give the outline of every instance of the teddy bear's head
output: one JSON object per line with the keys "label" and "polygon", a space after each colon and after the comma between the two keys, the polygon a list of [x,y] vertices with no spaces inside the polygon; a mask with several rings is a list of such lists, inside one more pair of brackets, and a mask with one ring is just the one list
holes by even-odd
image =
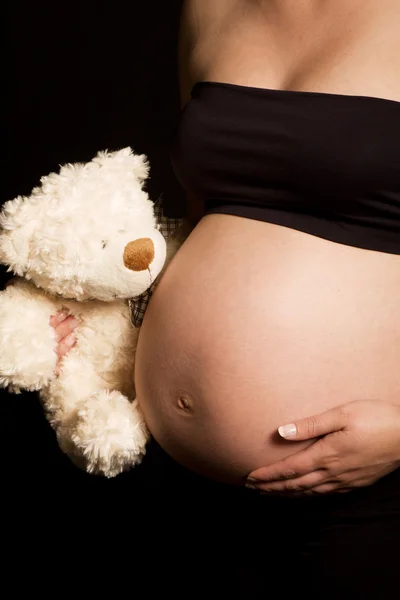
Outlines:
{"label": "teddy bear's head", "polygon": [[44,177],[28,197],[18,197],[5,203],[0,214],[0,262],[8,266],[9,270],[32,281],[39,287],[52,293],[79,300],[95,299],[110,301],[116,298],[129,298],[140,294],[148,288],[163,268],[166,255],[166,245],[155,220],[153,204],[142,187],[148,175],[148,164],[145,156],[135,154],[129,147],[115,152],[100,152],[91,162],[84,164],[69,164],[61,167],[60,171]]}

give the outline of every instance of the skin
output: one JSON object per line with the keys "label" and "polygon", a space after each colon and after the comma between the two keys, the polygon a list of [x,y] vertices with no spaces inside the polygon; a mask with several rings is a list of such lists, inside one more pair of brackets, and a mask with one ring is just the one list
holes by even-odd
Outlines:
{"label": "skin", "polygon": [[[267,493],[303,494],[341,492],[371,484],[400,465],[400,382],[398,378],[400,310],[396,299],[400,294],[399,256],[348,248],[278,226],[220,215],[202,217],[204,209],[199,199],[189,196],[189,218],[196,227],[176,259],[168,269],[150,304],[144,323],[137,355],[137,390],[150,430],[169,454],[193,470],[224,481],[246,484]],[[191,0],[184,2],[180,40],[181,106],[189,102],[191,86],[198,80],[217,81],[264,88],[369,96],[400,101],[399,4],[394,0],[314,0],[246,1],[238,0]],[[253,307],[240,331],[241,304],[232,281],[245,281],[249,268],[254,268],[253,296],[246,292]],[[247,262],[245,249],[250,247],[263,258],[257,264]],[[209,300],[202,282],[207,281],[221,304]],[[280,427],[295,424],[296,436],[286,437]],[[229,251],[231,260],[228,274],[219,248]],[[203,256],[204,274],[196,257]],[[280,325],[289,321],[288,332]],[[350,306],[360,307],[353,315]],[[201,300],[201,315],[196,305]],[[246,354],[244,340],[250,349]]]}
{"label": "skin", "polygon": [[[74,331],[79,323],[77,319],[67,313],[59,310],[56,314],[51,316],[49,322],[54,329],[56,335],[57,345],[54,350],[58,357],[55,374],[59,375],[61,371],[62,363],[63,358],[76,343],[76,337]],[[5,286],[13,285],[13,280],[11,279]]]}
{"label": "skin", "polygon": [[56,374],[59,375],[61,370],[62,359],[76,343],[76,336],[74,331],[80,321],[64,312],[60,311],[55,315],[51,316],[50,320],[50,324],[55,330],[57,342],[57,346],[55,350],[58,358],[56,370]]}
{"label": "skin", "polygon": [[348,492],[355,488],[368,486],[374,483],[400,466],[400,414],[399,407],[390,403],[373,400],[361,400],[345,404],[320,414],[280,427],[278,431],[283,438],[293,441],[315,439],[315,443],[308,448],[270,466],[256,470],[248,478],[247,487],[271,494],[307,495],[336,492],[343,493]]}
{"label": "skin", "polygon": [[[197,226],[165,274],[151,301],[143,324],[136,356],[136,386],[140,402],[151,431],[161,445],[175,460],[204,475],[231,483],[242,483],[245,475],[275,462],[281,465],[283,477],[287,474],[287,463],[280,463],[291,455],[312,445],[315,437],[285,440],[278,435],[278,426],[335,408],[346,401],[365,400],[376,403],[380,419],[357,403],[359,422],[353,417],[351,435],[366,445],[367,454],[357,453],[361,468],[368,464],[372,443],[379,454],[382,440],[391,439],[391,454],[387,453],[388,468],[394,468],[400,454],[400,427],[396,426],[393,436],[392,424],[400,421],[400,383],[397,372],[400,359],[399,337],[400,311],[397,300],[400,291],[399,257],[347,247],[266,223],[217,215],[204,218]],[[243,293],[237,293],[248,281],[251,268],[252,282],[245,292],[246,311],[243,319]],[[230,260],[228,270],[225,252],[220,253],[221,240]],[[353,464],[342,468],[357,476]],[[362,434],[372,426],[375,438]],[[348,458],[338,448],[338,453],[345,463]],[[244,253],[242,248],[251,248],[251,253]],[[261,481],[265,473],[257,472]]]}
{"label": "skin", "polygon": [[[54,329],[56,335],[57,345],[55,349],[58,359],[55,374],[59,375],[61,371],[62,359],[76,343],[76,338],[74,331],[79,323],[77,319],[67,313],[59,310],[56,314],[51,316],[49,322]],[[5,286],[13,285],[13,280],[11,279]]]}

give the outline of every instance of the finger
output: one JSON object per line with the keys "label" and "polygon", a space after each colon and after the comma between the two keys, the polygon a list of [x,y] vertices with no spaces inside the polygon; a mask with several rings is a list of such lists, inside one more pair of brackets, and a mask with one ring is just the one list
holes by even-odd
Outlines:
{"label": "finger", "polygon": [[75,334],[72,332],[64,338],[58,345],[57,350],[56,348],[56,353],[59,359],[61,359],[76,343],[76,338]]}
{"label": "finger", "polygon": [[322,463],[323,449],[322,439],[303,450],[271,465],[253,471],[248,477],[248,483],[270,482],[274,481],[291,479],[308,474],[324,467]]}
{"label": "finger", "polygon": [[343,474],[337,477],[327,479],[322,483],[313,487],[310,491],[314,494],[341,493],[346,493],[355,489],[361,487],[368,485],[364,479],[356,478],[353,474],[353,470],[352,472]]}
{"label": "finger", "polygon": [[327,471],[323,477],[322,477],[320,482],[315,484],[306,491],[315,494],[334,493],[346,493],[356,488],[365,487],[374,482],[367,478],[366,479],[364,470],[360,473],[359,469],[354,469],[334,477],[328,477]]}
{"label": "finger", "polygon": [[285,439],[298,441],[316,438],[343,429],[347,421],[347,417],[346,404],[329,410],[323,413],[302,419],[290,424],[284,425],[278,428],[279,435]]}
{"label": "finger", "polygon": [[[325,471],[321,469],[300,477],[267,483],[262,482],[254,487],[254,488],[265,492],[298,493],[303,492],[322,484],[326,482],[327,476]],[[251,488],[251,485],[247,486]]]}
{"label": "finger", "polygon": [[79,322],[76,318],[72,316],[68,316],[55,328],[56,338],[58,342],[62,341],[65,338],[76,328]]}
{"label": "finger", "polygon": [[50,325],[55,328],[64,320],[68,317],[68,313],[64,311],[58,311],[56,314],[51,316],[50,319]]}
{"label": "finger", "polygon": [[350,491],[349,488],[345,488],[340,482],[329,482],[315,487],[309,492],[313,495],[321,495],[342,492],[340,493],[345,493],[344,489],[345,490]]}
{"label": "finger", "polygon": [[[316,496],[326,494],[343,494],[347,493],[353,490],[348,487],[344,487],[337,484],[324,484],[324,486],[317,486],[313,488],[308,489],[301,492],[290,494],[290,497],[299,497]],[[260,492],[263,496],[264,492]]]}

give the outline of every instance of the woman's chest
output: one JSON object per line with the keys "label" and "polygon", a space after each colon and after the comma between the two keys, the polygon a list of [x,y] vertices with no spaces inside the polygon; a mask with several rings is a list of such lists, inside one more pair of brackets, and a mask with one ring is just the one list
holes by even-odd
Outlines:
{"label": "woman's chest", "polygon": [[191,64],[195,80],[218,80],[265,88],[307,90],[383,97],[400,101],[400,80],[398,76],[400,68],[400,3],[388,0],[381,2],[367,2],[357,3],[339,2],[318,13],[287,12],[279,17],[256,9],[252,10],[233,12],[218,20],[203,23],[192,49]]}

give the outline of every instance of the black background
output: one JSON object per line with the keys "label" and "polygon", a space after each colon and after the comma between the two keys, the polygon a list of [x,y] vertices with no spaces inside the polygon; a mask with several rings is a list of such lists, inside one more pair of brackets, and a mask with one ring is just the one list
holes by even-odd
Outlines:
{"label": "black background", "polygon": [[1,194],[1,201],[30,191],[40,176],[56,169],[63,162],[90,160],[99,149],[114,149],[129,145],[139,152],[148,154],[152,167],[149,190],[152,195],[164,194],[170,210],[182,208],[182,195],[174,180],[169,163],[168,147],[179,112],[176,49],[180,2],[176,0],[166,2],[127,0],[108,1],[94,0],[60,2],[45,0],[34,2],[10,0],[6,3],[6,17],[2,19],[4,31],[3,44],[3,66],[6,72],[2,95],[6,111],[2,110],[5,130],[3,137],[6,141]]}
{"label": "black background", "polygon": [[[18,587],[26,580],[32,590],[48,591],[50,574],[58,573],[66,587],[69,579],[87,571],[97,581],[125,582],[135,596],[138,588],[193,597],[201,590],[220,589],[227,593],[232,581],[236,590],[238,572],[232,573],[232,561],[240,555],[239,545],[249,554],[249,549],[239,541],[241,531],[247,532],[249,521],[240,493],[198,478],[176,465],[153,443],[141,467],[110,480],[85,474],[73,466],[60,450],[34,394],[10,395],[1,390],[1,488],[3,528],[9,530],[6,554],[14,567],[18,566]],[[168,215],[184,213],[184,197],[171,170],[168,149],[179,114],[179,98],[176,62],[176,52],[180,2],[155,0],[62,2],[7,0],[2,6],[2,168],[0,202],[29,193],[41,176],[57,169],[61,163],[90,160],[100,149],[116,149],[129,145],[150,158],[151,176],[147,189],[154,199],[163,194]],[[40,563],[34,570],[34,586],[25,565]],[[47,565],[52,556],[56,570]],[[8,276],[2,271],[2,286]]]}
{"label": "black background", "polygon": [[[173,176],[168,153],[168,148],[179,113],[179,99],[176,63],[176,50],[180,2],[140,2],[115,1],[51,2],[47,0],[32,2],[14,0],[6,3],[3,45],[3,71],[2,152],[1,203],[20,194],[29,194],[42,175],[58,170],[60,163],[90,160],[101,149],[113,150],[130,145],[138,152],[147,154],[151,164],[151,172],[147,187],[151,197],[155,199],[162,193],[170,215],[184,211],[183,195]],[[5,451],[12,453],[12,459],[4,464],[9,483],[21,485],[32,476],[37,482],[39,477],[47,486],[68,481],[69,486],[105,486],[109,489],[117,484],[83,476],[59,451],[53,433],[47,425],[34,394],[8,395],[3,392],[1,408]],[[2,269],[2,285],[8,277]],[[15,491],[10,484],[9,495]]]}

